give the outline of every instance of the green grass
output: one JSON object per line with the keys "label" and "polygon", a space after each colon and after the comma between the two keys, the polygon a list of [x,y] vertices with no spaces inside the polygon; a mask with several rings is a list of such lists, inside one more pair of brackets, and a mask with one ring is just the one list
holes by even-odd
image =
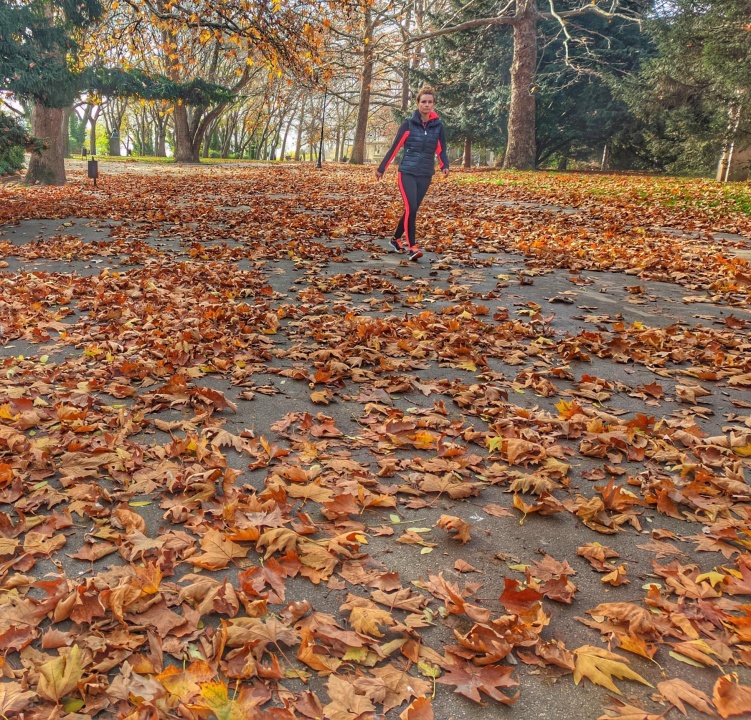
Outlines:
{"label": "green grass", "polygon": [[[163,164],[174,164],[176,160],[172,157],[140,156],[112,156],[101,154],[97,154],[92,158],[98,161],[109,162],[132,163]],[[198,164],[241,163],[255,162],[262,163],[267,163],[272,161],[266,161],[243,159],[201,158],[200,158]],[[69,159],[76,160],[88,160],[92,159],[91,155],[84,156],[78,155],[74,155]]]}
{"label": "green grass", "polygon": [[689,212],[693,209],[709,211],[714,214],[721,213],[751,215],[751,183],[721,184],[705,178],[689,178],[676,176],[580,174],[575,172],[515,172],[498,171],[485,174],[470,174],[462,176],[456,181],[466,184],[478,183],[521,188],[543,196],[549,193],[559,196],[570,193],[572,197],[591,197],[600,200],[614,200],[639,205],[655,204],[674,209]]}

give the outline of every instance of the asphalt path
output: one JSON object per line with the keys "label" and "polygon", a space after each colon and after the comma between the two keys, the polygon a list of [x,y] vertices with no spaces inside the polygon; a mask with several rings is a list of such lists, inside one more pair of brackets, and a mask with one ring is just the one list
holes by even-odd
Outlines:
{"label": "asphalt path", "polygon": [[[678,285],[609,272],[542,270],[522,255],[508,252],[475,252],[471,263],[430,253],[419,264],[407,262],[403,256],[386,252],[387,231],[318,237],[321,247],[337,251],[328,262],[279,254],[265,261],[189,258],[190,239],[165,228],[150,233],[147,244],[176,261],[201,263],[210,275],[229,263],[239,270],[258,271],[272,290],[271,307],[300,303],[300,289],[317,290],[314,315],[350,313],[376,318],[413,317],[425,312],[438,313],[455,305],[456,293],[488,308],[488,320],[504,311],[528,323],[542,317],[540,331],[550,342],[612,327],[612,323],[686,329],[725,328],[728,317],[751,323],[749,309],[724,305]],[[655,553],[638,547],[657,537],[677,537],[674,558],[708,571],[728,561],[715,553],[700,553],[687,538],[703,531],[699,524],[665,515],[648,506],[639,511],[640,530],[626,524],[617,534],[604,536],[583,525],[572,513],[521,518],[504,486],[488,485],[479,496],[453,500],[446,495],[420,509],[398,508],[404,527],[433,528],[425,536],[436,547],[422,555],[417,547],[373,534],[364,550],[383,567],[398,574],[405,587],[440,572],[453,583],[481,582],[480,602],[498,600],[506,577],[524,579],[518,568],[550,555],[573,566],[578,590],[572,604],[545,602],[552,618],[542,637],[562,641],[570,650],[586,644],[604,646],[599,633],[578,620],[601,602],[642,602],[649,583],[658,582],[651,568]],[[576,399],[583,375],[605,380],[610,389],[595,406],[622,419],[642,414],[661,420],[689,408],[706,435],[727,435],[729,428],[742,429],[751,397],[747,389],[709,382],[710,394],[691,406],[680,402],[677,386],[686,383],[678,368],[590,356],[565,363],[568,375],[550,375],[551,363],[527,353],[516,362],[507,357],[489,357],[485,372],[448,366],[429,356],[411,376],[418,384],[400,391],[365,390],[350,380],[334,390],[330,405],[313,404],[308,382],[266,372],[253,377],[254,385],[273,387],[273,394],[253,392],[253,399],[226,374],[205,375],[195,383],[220,391],[237,406],[237,412],[220,414],[226,430],[274,439],[273,426],[289,412],[325,413],[350,442],[349,449],[355,459],[377,472],[380,459],[367,444],[357,440],[364,430],[363,407],[369,401],[414,417],[430,411],[439,397],[448,406],[448,417],[485,433],[489,425],[482,417],[468,416],[446,395],[424,394],[417,389],[439,383],[506,387],[511,408],[554,413],[560,399]],[[583,680],[578,686],[558,669],[526,663],[512,653],[506,661],[514,664],[521,692],[518,702],[508,707],[492,701],[482,708],[440,685],[433,705],[436,718],[599,718],[613,693]],[[55,277],[98,277],[104,272],[126,275],[148,268],[148,262],[116,252],[112,254],[26,259],[9,252],[0,273],[21,282],[26,272]],[[87,217],[84,205],[75,216],[30,219],[0,227],[0,239],[18,248],[64,236],[105,245],[126,222]],[[2,343],[0,365],[11,356],[61,365],[80,356],[83,347],[66,344],[57,335],[40,341],[29,326],[24,334]],[[665,678],[681,677],[710,695],[719,670],[685,664],[663,652],[658,663],[630,655],[632,667],[654,685]],[[68,557],[82,547],[92,524],[83,522],[70,529],[64,555],[37,563],[34,574],[62,572],[77,579],[119,561],[117,554],[91,564]],[[614,548],[628,567],[631,584],[609,588],[577,553],[578,546],[597,541]],[[316,586],[300,579],[288,582],[287,600],[308,599],[317,610],[336,615],[350,588],[345,582]],[[592,497],[597,482],[586,477],[620,478],[602,471],[608,461],[574,455],[568,492]],[[270,340],[277,357],[268,364],[291,371],[305,361],[285,354],[301,339],[294,321],[285,321]],[[461,546],[433,526],[443,513],[459,517],[471,524],[473,540]],[[247,458],[226,447],[227,463],[242,472],[237,482],[262,490],[270,469],[249,470]],[[466,628],[451,615],[423,632],[426,643],[437,649],[453,642],[453,632]],[[667,708],[649,699],[655,690],[635,683],[619,680],[624,696],[658,714]],[[149,538],[171,527],[157,501],[136,508],[145,521]],[[578,209],[526,202],[517,209],[542,221],[552,213],[578,213]],[[326,214],[328,206],[347,201],[331,192],[316,199],[316,208],[300,195],[300,211]],[[557,392],[548,396],[523,383],[525,369],[548,378]],[[367,529],[390,524],[390,511],[375,508],[362,518]],[[751,246],[743,235],[717,236],[734,244],[733,256],[751,258]],[[153,172],[147,167],[100,164],[101,173]],[[89,311],[72,304],[65,325],[90,322]],[[171,435],[153,427],[146,436],[134,438],[145,443],[167,443]],[[187,419],[186,410],[174,407],[158,413],[164,421]],[[657,382],[665,391],[659,401],[635,390]],[[620,466],[630,478],[645,470],[643,463],[624,461]],[[236,583],[241,564],[212,574]],[[400,459],[432,454],[406,447],[392,453]],[[464,575],[453,568],[457,559],[468,561],[478,571]],[[118,399],[99,393],[104,403],[133,407],[133,398]],[[724,668],[738,673],[742,683],[751,684],[749,667]],[[509,514],[499,518],[482,509],[492,505],[505,507]],[[358,291],[358,282],[371,289],[373,277],[382,282],[379,290]],[[153,501],[157,494],[131,495],[128,501]],[[250,205],[227,207],[227,214],[248,209]],[[321,682],[313,678],[310,686],[321,690]],[[688,707],[688,717],[703,717]],[[518,204],[502,201],[512,212]],[[270,193],[269,204],[280,198]]]}

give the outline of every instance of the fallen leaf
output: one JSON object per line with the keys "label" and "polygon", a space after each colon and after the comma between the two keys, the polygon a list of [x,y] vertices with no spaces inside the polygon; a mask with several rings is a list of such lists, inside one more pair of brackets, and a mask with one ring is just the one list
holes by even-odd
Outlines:
{"label": "fallen leaf", "polygon": [[497,665],[491,665],[479,668],[469,663],[465,663],[461,665],[449,665],[447,674],[443,675],[436,680],[440,684],[455,685],[455,692],[477,703],[483,704],[481,692],[501,703],[508,705],[513,704],[519,697],[519,691],[510,696],[502,693],[501,689],[515,687],[520,684],[510,677],[513,667]]}
{"label": "fallen leaf", "polygon": [[616,686],[612,678],[634,680],[652,688],[652,685],[629,667],[627,659],[609,651],[591,646],[582,646],[574,651],[576,662],[574,673],[574,682],[578,685],[583,678],[587,678],[596,685],[600,685],[620,695],[621,691]]}
{"label": "fallen leaf", "polygon": [[77,689],[79,682],[83,676],[83,669],[81,665],[81,653],[78,645],[73,645],[66,655],[62,655],[38,667],[39,675],[39,682],[36,690],[41,697],[56,703],[64,697]]}
{"label": "fallen leaf", "polygon": [[715,683],[713,690],[713,702],[719,714],[722,718],[745,716],[751,713],[751,686],[740,684],[736,672],[719,677]]}
{"label": "fallen leaf", "polygon": [[451,538],[459,541],[463,544],[471,540],[469,523],[457,517],[448,515],[441,515],[435,524],[439,527],[455,533]]}
{"label": "fallen leaf", "polygon": [[673,704],[686,717],[688,714],[683,703],[685,702],[699,711],[711,716],[716,716],[709,698],[705,693],[695,688],[687,682],[679,678],[675,678],[667,681],[663,681],[657,684],[657,688],[661,696],[668,702]]}

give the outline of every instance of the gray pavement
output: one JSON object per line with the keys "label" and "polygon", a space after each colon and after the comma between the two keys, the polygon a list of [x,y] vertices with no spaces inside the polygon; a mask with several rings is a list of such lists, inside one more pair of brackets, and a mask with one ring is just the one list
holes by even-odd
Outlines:
{"label": "gray pavement", "polygon": [[[537,474],[535,461],[514,463],[487,448],[486,437],[518,437],[559,449],[570,469],[551,493],[562,503],[598,496],[610,479],[644,500],[649,478],[679,478],[700,466],[722,475],[720,464],[674,439],[680,424],[696,436],[751,438],[750,385],[728,382],[749,370],[749,302],[714,302],[710,291],[617,272],[549,268],[491,238],[461,254],[456,243],[439,253],[440,239],[429,235],[421,264],[384,251],[395,198],[372,194],[371,216],[350,205],[340,176],[328,176],[316,195],[290,171],[274,169],[278,182],[265,190],[260,168],[239,180],[229,167],[198,171],[225,175],[201,197],[175,190],[184,218],[135,217],[118,208],[125,192],[116,178],[151,172],[102,164],[101,197],[77,203],[75,215],[30,218],[0,227],[3,303],[0,319],[0,364],[8,371],[0,383],[0,406],[19,395],[93,397],[92,414],[112,428],[109,448],[133,455],[142,446],[152,461],[189,435],[211,438],[218,428],[253,441],[250,452],[224,445],[217,451],[238,474],[233,487],[242,495],[263,491],[282,459],[252,470],[260,437],[292,451],[284,460],[308,467],[345,457],[359,464],[366,487],[373,491],[419,483],[425,464],[440,459],[435,440],[422,448],[378,434],[385,417],[403,421],[446,417],[444,439],[482,458],[461,479],[478,483],[478,492],[466,498],[398,493],[396,508],[376,507],[339,519],[340,528],[357,528],[369,537],[361,552],[428,597],[435,613],[442,604],[423,589],[431,574],[455,583],[481,582],[474,602],[498,615],[505,578],[526,579],[521,569],[549,555],[574,567],[577,590],[571,603],[542,601],[550,620],[541,638],[562,642],[570,651],[589,644],[619,652],[651,684],[680,676],[709,695],[722,672],[737,672],[741,682],[751,686],[749,643],[735,641],[733,663],[711,668],[682,662],[662,644],[653,662],[619,648],[617,642],[579,621],[601,602],[643,604],[650,582],[667,588],[653,568],[655,540],[667,542],[660,565],[676,560],[706,572],[729,566],[750,547],[751,533],[740,531],[728,554],[700,551],[695,537],[712,536],[721,520],[749,520],[749,497],[734,491],[738,509],[702,509],[674,499],[675,514],[653,500],[636,507],[635,521],[606,536],[586,526],[570,511],[522,517],[508,488],[514,473]],[[433,704],[436,718],[599,718],[613,693],[586,680],[577,685],[558,667],[530,662],[531,651],[518,647],[503,662],[514,664],[521,694],[515,705],[478,706],[439,684]],[[558,416],[560,401],[580,403],[590,422],[610,417],[614,425],[647,416],[667,428],[664,451],[639,458],[613,446],[603,455],[580,453],[582,433],[564,437]],[[145,520],[144,536],[154,539],[172,530],[194,531],[188,516],[176,524],[167,506],[189,494],[184,484],[105,474],[85,480],[100,487],[98,503],[109,511],[124,503]],[[63,551],[38,560],[31,574],[61,573],[76,582],[124,562],[122,550],[92,562],[70,558],[91,541],[98,519],[76,516]],[[366,598],[370,590],[342,579],[340,565],[329,583],[288,580],[287,601],[307,599],[317,611],[337,615],[349,592]],[[206,405],[153,395],[176,368],[191,369],[191,387],[220,391],[237,409],[215,407],[201,420]],[[596,541],[617,550],[631,583],[610,588],[576,550]],[[598,228],[582,209],[499,198],[498,206],[527,224],[574,216]],[[327,416],[342,435],[329,438],[317,461],[298,420],[280,429],[291,412]],[[439,652],[472,626],[465,616],[439,617],[421,632],[424,643]],[[445,184],[430,195],[419,219],[459,216],[464,188]],[[653,700],[654,688],[616,680],[626,700],[658,715],[668,707]],[[385,366],[364,354],[356,364],[340,354],[361,322],[367,328],[358,349],[378,347],[388,359]],[[434,525],[444,513],[470,522],[472,540],[463,546]],[[246,559],[207,575],[239,585],[238,573],[261,562],[252,548]],[[750,251],[747,236],[716,232],[729,257],[745,259]],[[200,504],[202,520],[215,525],[227,487]],[[419,546],[394,542],[404,529],[416,527],[434,549],[421,555]],[[322,528],[326,522],[317,502],[293,503]],[[749,482],[749,456],[732,456],[737,482]],[[195,570],[187,560],[176,564],[170,583]],[[660,228],[658,233],[701,242],[680,228]],[[310,685],[326,703],[324,681],[312,677]],[[464,575],[453,568],[460,558],[478,570]],[[185,658],[168,651],[163,662],[181,667]],[[130,377],[107,370],[133,361]],[[18,511],[7,501],[0,510],[17,523]],[[330,404],[313,404],[313,391],[325,391]],[[135,432],[116,434],[130,414]],[[206,627],[219,627],[219,613],[204,617]],[[306,688],[295,680],[282,683],[294,693]],[[201,654],[200,640],[193,638],[190,658]],[[446,335],[453,319],[460,329],[453,340]],[[7,659],[22,676],[18,653]],[[357,191],[375,193],[362,177]],[[64,490],[57,472],[47,482]],[[396,472],[378,474],[390,460]],[[439,207],[451,195],[457,207]],[[497,480],[483,476],[495,464]],[[39,431],[58,438],[56,427]],[[697,384],[708,393],[692,397]],[[500,517],[485,508],[505,508]],[[0,444],[0,463],[9,456]]]}

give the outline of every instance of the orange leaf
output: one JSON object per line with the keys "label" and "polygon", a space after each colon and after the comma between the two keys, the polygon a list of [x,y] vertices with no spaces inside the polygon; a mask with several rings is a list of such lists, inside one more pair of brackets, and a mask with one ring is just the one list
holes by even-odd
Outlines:
{"label": "orange leaf", "polygon": [[713,689],[713,701],[721,717],[726,718],[741,716],[747,716],[751,711],[751,686],[739,684],[737,673],[731,673],[718,678]]}
{"label": "orange leaf", "polygon": [[470,524],[458,517],[447,515],[441,515],[436,523],[437,527],[452,531],[457,534],[452,536],[452,539],[460,541],[463,545],[471,539],[470,532]]}

